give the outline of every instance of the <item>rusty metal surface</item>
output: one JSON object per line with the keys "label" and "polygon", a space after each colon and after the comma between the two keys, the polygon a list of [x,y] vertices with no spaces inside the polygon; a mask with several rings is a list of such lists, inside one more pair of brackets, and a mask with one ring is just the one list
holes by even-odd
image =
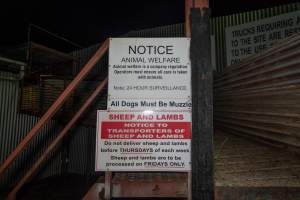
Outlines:
{"label": "rusty metal surface", "polygon": [[230,66],[221,74],[215,77],[214,86],[214,117],[216,127],[225,131],[258,137],[280,143],[295,147],[300,147],[300,108],[299,104],[300,100],[300,34],[296,34],[271,48],[262,54],[252,56],[244,60],[239,64]]}

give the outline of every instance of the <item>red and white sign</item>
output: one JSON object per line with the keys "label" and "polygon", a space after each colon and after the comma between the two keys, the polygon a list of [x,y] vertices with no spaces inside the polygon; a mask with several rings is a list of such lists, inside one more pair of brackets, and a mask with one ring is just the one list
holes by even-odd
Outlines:
{"label": "red and white sign", "polygon": [[97,128],[96,171],[188,171],[191,169],[190,162],[191,122],[191,112],[155,112],[151,111],[137,112],[116,112],[98,111],[97,116]]}
{"label": "red and white sign", "polygon": [[113,38],[110,40],[109,55],[108,111],[98,111],[97,116],[96,171],[190,171],[191,115],[191,69],[189,55],[190,38]]}

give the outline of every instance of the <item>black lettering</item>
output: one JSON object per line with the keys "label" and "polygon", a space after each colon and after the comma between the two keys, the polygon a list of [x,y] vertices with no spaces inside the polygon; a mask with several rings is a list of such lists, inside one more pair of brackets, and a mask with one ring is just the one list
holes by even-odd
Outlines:
{"label": "black lettering", "polygon": [[129,54],[150,54],[148,55],[157,54],[173,54],[173,45],[169,45],[163,46],[162,45],[156,46],[151,45],[145,46],[141,45],[137,46],[135,45],[133,46],[129,45],[128,50]]}
{"label": "black lettering", "polygon": [[132,46],[129,45],[129,54],[131,54],[131,50],[135,55],[136,53],[136,47],[135,45],[133,50]]}

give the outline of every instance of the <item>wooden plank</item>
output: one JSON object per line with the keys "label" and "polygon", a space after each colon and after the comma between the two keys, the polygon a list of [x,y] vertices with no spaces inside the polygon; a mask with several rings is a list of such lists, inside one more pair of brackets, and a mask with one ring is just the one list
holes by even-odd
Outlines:
{"label": "wooden plank", "polygon": [[213,147],[212,143],[213,135],[213,121],[212,82],[212,75],[210,43],[209,22],[209,10],[205,9],[193,8],[191,11],[191,47],[190,51],[192,71],[192,101],[193,105],[192,112],[192,188],[192,200],[210,200],[214,199],[213,161]]}

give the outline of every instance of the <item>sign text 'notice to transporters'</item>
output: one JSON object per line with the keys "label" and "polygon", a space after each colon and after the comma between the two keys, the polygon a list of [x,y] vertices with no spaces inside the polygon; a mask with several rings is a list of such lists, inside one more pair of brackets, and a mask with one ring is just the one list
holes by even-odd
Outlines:
{"label": "sign text 'notice to transporters'", "polygon": [[191,131],[191,112],[174,112],[170,113],[162,112],[145,113],[141,112],[122,112],[118,113],[116,112],[98,111],[97,115],[97,140],[96,163],[96,171],[182,171],[186,171],[190,170],[190,153]]}
{"label": "sign text 'notice to transporters'", "polygon": [[190,38],[111,38],[109,48],[109,75],[108,90],[107,111],[97,111],[97,120],[96,159],[96,171],[190,171],[191,167],[190,163],[191,159],[190,145],[191,141],[191,69],[189,55]]}

